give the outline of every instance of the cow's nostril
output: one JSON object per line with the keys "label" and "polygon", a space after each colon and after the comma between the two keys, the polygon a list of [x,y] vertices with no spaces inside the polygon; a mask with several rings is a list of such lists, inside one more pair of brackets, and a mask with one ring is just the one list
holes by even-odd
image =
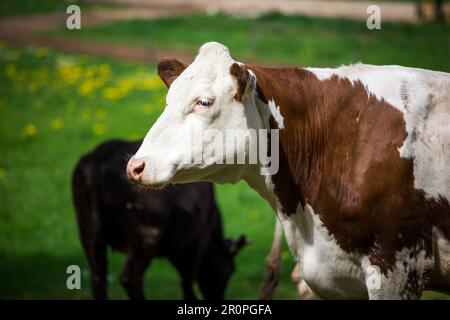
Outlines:
{"label": "cow's nostril", "polygon": [[136,182],[141,181],[144,174],[145,165],[145,161],[140,159],[136,160],[132,159],[133,160],[130,160],[127,166],[127,174],[129,179]]}
{"label": "cow's nostril", "polygon": [[143,160],[141,163],[137,164],[137,165],[133,170],[133,174],[137,176],[142,174],[144,170],[145,166],[145,162]]}

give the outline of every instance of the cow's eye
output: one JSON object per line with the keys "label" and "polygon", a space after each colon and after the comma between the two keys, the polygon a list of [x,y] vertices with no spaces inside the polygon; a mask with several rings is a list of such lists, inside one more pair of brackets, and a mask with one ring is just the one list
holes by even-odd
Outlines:
{"label": "cow's eye", "polygon": [[212,105],[213,103],[213,99],[207,98],[201,98],[197,100],[197,105],[204,107],[208,107]]}

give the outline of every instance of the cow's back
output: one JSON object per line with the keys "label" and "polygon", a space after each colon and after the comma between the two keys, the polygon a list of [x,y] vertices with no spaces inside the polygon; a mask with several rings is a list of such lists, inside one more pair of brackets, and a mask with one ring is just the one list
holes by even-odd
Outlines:
{"label": "cow's back", "polygon": [[403,114],[407,136],[399,151],[401,157],[414,160],[414,167],[415,187],[424,191],[428,197],[437,199],[441,197],[446,198],[450,203],[450,74],[448,73],[398,66],[376,66],[361,64],[355,64],[334,69],[330,68],[306,68],[315,74],[319,80],[326,80],[335,75],[342,79],[348,79],[354,83],[362,82],[369,95],[373,95],[379,100],[384,101]]}

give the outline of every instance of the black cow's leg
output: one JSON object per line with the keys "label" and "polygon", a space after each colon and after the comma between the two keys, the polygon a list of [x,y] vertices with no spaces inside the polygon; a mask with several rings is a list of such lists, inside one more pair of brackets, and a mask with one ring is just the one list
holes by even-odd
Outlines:
{"label": "black cow's leg", "polygon": [[143,276],[154,255],[156,254],[157,246],[155,246],[143,248],[133,248],[129,253],[127,259],[121,278],[121,283],[125,290],[129,298],[135,300],[144,300],[143,283]]}
{"label": "black cow's leg", "polygon": [[85,238],[82,238],[83,245],[88,261],[90,267],[91,275],[91,288],[94,299],[98,300],[102,300],[107,298],[107,290],[106,292],[107,284],[106,280],[107,270],[107,259],[106,246],[105,242],[101,239],[97,239],[89,240]]}
{"label": "black cow's leg", "polygon": [[192,277],[188,276],[186,276],[182,278],[182,283],[183,295],[185,300],[197,300],[193,290],[193,281]]}
{"label": "black cow's leg", "polygon": [[169,258],[179,273],[181,277],[182,284],[183,298],[186,300],[198,300],[193,290],[193,285],[195,276],[195,270],[196,268],[195,263],[191,262],[197,257],[192,256],[191,259],[187,258],[182,255],[179,255],[175,258]]}
{"label": "black cow's leg", "polygon": [[102,215],[98,205],[99,195],[95,192],[98,191],[96,184],[97,179],[93,174],[91,166],[86,163],[83,166],[79,164],[75,170],[73,178],[73,198],[77,216],[81,242],[87,258],[91,274],[91,288],[94,299],[107,299],[107,294],[106,289],[107,285],[106,281],[107,267],[107,243],[105,238]]}

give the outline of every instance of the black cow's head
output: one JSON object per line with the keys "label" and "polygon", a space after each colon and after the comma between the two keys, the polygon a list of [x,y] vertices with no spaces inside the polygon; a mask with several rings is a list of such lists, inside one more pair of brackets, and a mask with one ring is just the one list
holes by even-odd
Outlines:
{"label": "black cow's head", "polygon": [[251,242],[242,234],[238,239],[233,239],[225,238],[215,250],[210,250],[204,259],[205,259],[200,269],[199,278],[199,284],[201,292],[206,300],[224,300],[224,293],[228,282],[235,269],[234,258],[240,249]]}

